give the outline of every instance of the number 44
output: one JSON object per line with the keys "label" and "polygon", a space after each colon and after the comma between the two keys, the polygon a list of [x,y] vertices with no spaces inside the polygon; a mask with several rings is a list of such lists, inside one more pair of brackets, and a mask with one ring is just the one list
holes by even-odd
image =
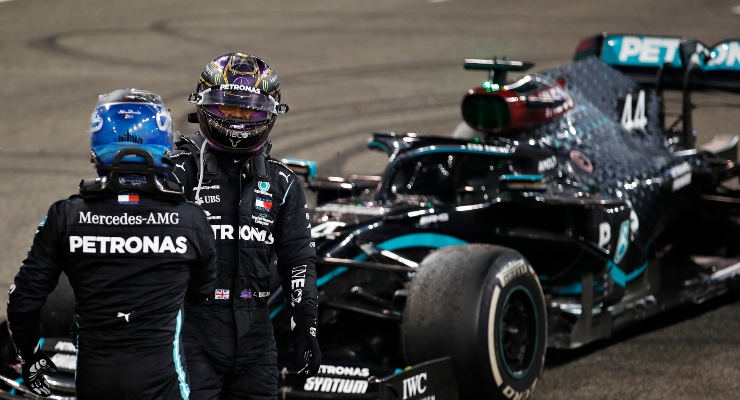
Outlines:
{"label": "number 44", "polygon": [[632,94],[627,94],[625,100],[624,107],[621,119],[621,123],[624,128],[629,131],[636,129],[644,129],[648,121],[645,112],[645,91],[640,89],[638,96],[633,119],[632,106]]}

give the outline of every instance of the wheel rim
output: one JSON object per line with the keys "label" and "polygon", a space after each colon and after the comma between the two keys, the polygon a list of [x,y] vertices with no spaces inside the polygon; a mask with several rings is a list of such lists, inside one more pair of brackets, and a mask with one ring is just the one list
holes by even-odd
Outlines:
{"label": "wheel rim", "polygon": [[507,295],[503,303],[501,317],[499,321],[499,346],[501,359],[509,375],[517,380],[526,376],[534,362],[539,340],[538,333],[539,328],[537,310],[533,299],[529,291],[521,285],[513,288]]}

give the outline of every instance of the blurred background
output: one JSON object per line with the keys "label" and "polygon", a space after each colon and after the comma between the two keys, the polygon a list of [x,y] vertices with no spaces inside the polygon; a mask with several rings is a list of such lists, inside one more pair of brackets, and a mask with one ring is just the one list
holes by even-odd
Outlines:
{"label": "blurred background", "polygon": [[[206,63],[220,54],[239,51],[258,55],[272,66],[281,81],[283,103],[290,105],[290,113],[280,117],[271,134],[274,157],[298,157],[317,161],[320,175],[379,172],[387,160],[381,153],[365,151],[365,141],[373,131],[415,132],[421,134],[449,135],[461,121],[459,103],[466,90],[484,81],[483,73],[462,70],[463,59],[501,57],[536,62],[535,71],[570,62],[580,39],[603,32],[692,36],[709,45],[724,39],[740,37],[740,0],[588,1],[409,0],[191,1],[0,0],[0,243],[0,288],[8,287],[50,203],[75,192],[80,179],[94,177],[86,129],[98,95],[128,86],[146,89],[161,95],[173,114],[176,130],[187,134],[196,130],[185,118],[192,108],[186,101]],[[536,399],[740,399],[740,303],[737,295],[697,308],[685,308],[577,352],[551,354]],[[736,133],[740,124],[740,108],[726,105],[725,97],[696,96],[715,105],[694,114],[700,144],[717,133]]]}

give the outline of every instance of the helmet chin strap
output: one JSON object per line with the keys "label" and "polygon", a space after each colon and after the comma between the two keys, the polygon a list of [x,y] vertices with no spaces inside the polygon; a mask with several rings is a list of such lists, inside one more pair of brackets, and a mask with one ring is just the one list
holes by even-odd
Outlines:
{"label": "helmet chin strap", "polygon": [[[204,182],[219,179],[221,167],[218,155],[231,156],[237,157],[241,154],[217,150],[201,133],[194,133],[185,136],[181,136],[176,145],[181,149],[185,149],[195,156],[198,170],[198,184],[196,188],[195,198],[198,199],[200,191]],[[241,153],[242,156],[252,157],[248,161],[248,166],[253,176],[259,180],[265,180],[269,179],[269,175],[267,167],[267,161],[272,145],[268,139],[263,145],[259,152],[250,154]]]}
{"label": "helmet chin strap", "polygon": [[[270,176],[267,172],[267,159],[270,155],[270,149],[273,145],[268,141],[262,147],[259,153],[256,154],[249,159],[249,167],[256,179],[264,181],[270,178]],[[195,200],[197,203],[200,199],[200,189],[203,185],[203,172],[206,168],[206,165],[204,161],[204,155],[208,141],[203,139],[203,143],[200,147],[200,159],[198,163],[201,166],[198,169],[198,187],[195,191]]]}
{"label": "helmet chin strap", "polygon": [[203,140],[200,150],[199,155],[199,162],[200,168],[198,168],[199,172],[198,185],[196,190],[195,199],[196,202],[200,202],[200,198],[199,194],[202,186],[203,180],[203,172],[205,168],[204,160],[204,156],[205,148],[207,144],[207,140]]}
{"label": "helmet chin strap", "polygon": [[265,180],[269,179],[269,175],[267,169],[267,160],[272,145],[270,141],[267,141],[263,146],[260,152],[256,155],[249,161],[253,175],[260,180]]}

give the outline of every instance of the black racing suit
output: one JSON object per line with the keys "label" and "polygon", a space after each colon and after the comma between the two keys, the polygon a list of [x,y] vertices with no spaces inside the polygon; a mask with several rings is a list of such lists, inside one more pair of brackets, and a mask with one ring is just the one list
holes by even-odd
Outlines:
{"label": "black racing suit", "polygon": [[33,348],[39,340],[39,323],[40,311],[48,296],[54,289],[62,272],[66,274],[74,291],[78,349],[76,382],[78,399],[187,399],[189,391],[187,377],[180,358],[180,337],[184,299],[200,303],[213,291],[215,277],[215,246],[211,230],[202,208],[183,199],[163,200],[147,193],[132,193],[123,195],[72,196],[54,203],[38,229],[27,257],[22,264],[9,293],[8,318],[14,341],[19,348]]}
{"label": "black racing suit", "polygon": [[[192,399],[272,399],[277,397],[277,352],[267,302],[270,291],[271,265],[274,253],[277,257],[277,268],[290,309],[309,303],[315,305],[317,300],[314,244],[311,238],[307,207],[301,181],[283,164],[270,158],[266,151],[246,161],[202,145],[203,139],[196,134],[184,138],[192,145],[180,146],[191,151],[174,154],[176,179],[183,184],[187,197],[201,204],[207,215],[216,239],[218,266],[216,290],[204,304],[187,306],[183,340],[191,378]],[[204,149],[204,162],[210,169],[205,169],[199,191],[199,149]]]}

